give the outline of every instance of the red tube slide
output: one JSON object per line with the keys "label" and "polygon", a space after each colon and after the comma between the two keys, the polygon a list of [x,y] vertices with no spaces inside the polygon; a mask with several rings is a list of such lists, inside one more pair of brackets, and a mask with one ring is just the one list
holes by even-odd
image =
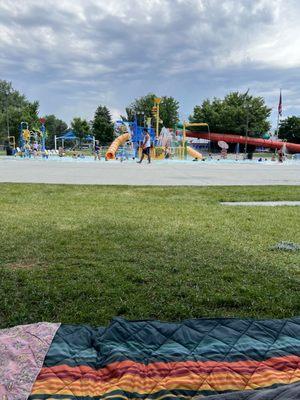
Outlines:
{"label": "red tube slide", "polygon": [[266,139],[246,137],[237,135],[230,134],[212,133],[206,133],[189,131],[187,130],[185,135],[189,137],[200,138],[205,139],[213,141],[224,141],[228,143],[236,143],[252,145],[259,147],[262,147],[276,149],[281,149],[284,145],[288,151],[294,153],[300,153],[300,144],[285,142],[268,140]]}

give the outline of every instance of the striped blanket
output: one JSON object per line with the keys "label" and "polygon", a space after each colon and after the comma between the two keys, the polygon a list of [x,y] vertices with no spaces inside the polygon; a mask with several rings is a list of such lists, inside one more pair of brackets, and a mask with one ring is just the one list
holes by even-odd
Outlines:
{"label": "striped blanket", "polygon": [[206,319],[188,320],[178,324],[153,321],[143,321],[129,322],[118,318],[113,320],[108,328],[94,328],[87,326],[77,326],[63,325],[58,329],[38,377],[33,387],[29,400],[54,399],[60,400],[87,399],[189,399],[193,398],[224,399],[300,399],[300,318],[276,320]]}

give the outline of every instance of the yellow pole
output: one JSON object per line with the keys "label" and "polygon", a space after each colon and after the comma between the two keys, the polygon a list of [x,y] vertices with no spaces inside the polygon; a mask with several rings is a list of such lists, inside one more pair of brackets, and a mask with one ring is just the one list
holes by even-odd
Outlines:
{"label": "yellow pole", "polygon": [[160,118],[159,114],[160,116],[159,102],[157,105],[157,109],[156,124],[156,139],[158,139],[159,133],[159,122]]}
{"label": "yellow pole", "polygon": [[183,146],[185,144],[186,140],[186,124],[184,121],[183,128]]}
{"label": "yellow pole", "polygon": [[185,157],[186,153],[185,153],[186,137],[186,122],[184,122],[183,125],[183,160]]}
{"label": "yellow pole", "polygon": [[155,97],[154,102],[157,108],[156,115],[156,139],[158,139],[159,135],[159,131],[160,115],[160,106],[161,98],[156,98]]}

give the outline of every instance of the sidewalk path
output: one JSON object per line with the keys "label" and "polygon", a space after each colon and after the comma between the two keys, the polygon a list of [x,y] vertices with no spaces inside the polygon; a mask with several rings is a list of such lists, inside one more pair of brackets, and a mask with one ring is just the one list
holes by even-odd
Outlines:
{"label": "sidewalk path", "polygon": [[300,163],[287,164],[239,163],[211,163],[201,162],[195,163],[175,162],[163,163],[154,161],[151,165],[146,164],[138,165],[133,162],[67,162],[9,159],[0,159],[0,182],[31,183],[73,184],[120,185],[191,185],[195,186],[226,185],[300,185]]}
{"label": "sidewalk path", "polygon": [[300,201],[261,201],[259,202],[221,202],[222,205],[229,206],[249,206],[253,207],[260,206],[270,207],[285,206],[300,206]]}

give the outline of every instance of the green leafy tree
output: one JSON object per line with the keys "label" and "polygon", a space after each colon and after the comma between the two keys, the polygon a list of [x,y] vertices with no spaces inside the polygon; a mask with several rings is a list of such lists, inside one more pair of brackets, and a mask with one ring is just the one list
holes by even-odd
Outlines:
{"label": "green leafy tree", "polygon": [[291,116],[280,122],[279,131],[279,138],[287,141],[300,144],[300,117],[295,116]]}
{"label": "green leafy tree", "polygon": [[6,137],[9,129],[10,135],[15,136],[17,143],[19,139],[20,123],[23,121],[28,123],[30,128],[38,127],[39,125],[38,117],[39,105],[38,101],[31,102],[22,94],[13,88],[11,83],[4,80],[0,80],[0,136],[3,140]]}
{"label": "green leafy tree", "polygon": [[130,107],[126,107],[126,116],[121,115],[121,119],[124,121],[126,121],[133,122],[135,117],[134,111]]}
{"label": "green leafy tree", "polygon": [[163,121],[163,125],[168,128],[174,128],[174,127],[179,121],[179,102],[172,97],[169,97],[163,96],[162,99],[160,106],[160,117]]}
{"label": "green leafy tree", "polygon": [[143,124],[143,118],[152,117],[152,109],[154,105],[154,99],[156,98],[156,94],[150,93],[145,96],[143,96],[134,100],[126,109],[127,116],[129,121],[133,121],[136,115],[137,115],[138,120],[139,124]]}
{"label": "green leafy tree", "polygon": [[95,138],[99,141],[101,145],[108,145],[113,141],[114,137],[114,127],[111,116],[110,112],[106,106],[99,106],[96,110],[92,124],[92,131]]}
{"label": "green leafy tree", "polygon": [[55,135],[60,136],[68,127],[68,126],[65,122],[60,119],[59,119],[54,115],[48,115],[44,116],[45,120],[45,124],[47,135],[47,146],[51,148],[54,147],[54,139]]}
{"label": "green leafy tree", "polygon": [[[145,118],[153,117],[152,113],[152,109],[154,105],[154,100],[157,96],[153,93],[150,93],[145,96],[135,99],[133,103],[128,107],[126,109],[127,115],[127,119],[132,122],[136,114],[140,118],[138,123],[142,124],[143,122],[141,116]],[[160,118],[163,122],[162,125],[168,128],[173,128],[175,124],[179,121],[179,102],[172,97],[163,96],[161,99],[160,108]]]}
{"label": "green leafy tree", "polygon": [[80,147],[82,142],[91,132],[90,126],[87,120],[86,119],[82,119],[79,117],[74,117],[71,123],[71,127],[74,132],[79,139]]}
{"label": "green leafy tree", "polygon": [[251,96],[247,94],[242,94],[238,92],[234,92],[229,94],[223,99],[214,98],[211,102],[209,99],[203,101],[202,105],[195,106],[194,111],[190,118],[190,122],[203,122],[208,123],[212,132],[232,133],[235,134],[245,135],[247,130],[247,121],[248,123],[248,134],[254,136],[260,136],[271,128],[268,119],[271,113],[271,109],[266,106],[263,98]]}

